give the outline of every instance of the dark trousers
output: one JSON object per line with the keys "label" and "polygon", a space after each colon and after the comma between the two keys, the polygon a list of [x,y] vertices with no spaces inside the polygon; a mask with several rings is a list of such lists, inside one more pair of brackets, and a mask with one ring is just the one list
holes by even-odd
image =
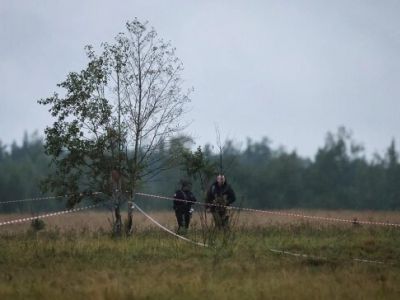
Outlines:
{"label": "dark trousers", "polygon": [[183,227],[187,229],[189,227],[191,216],[191,212],[190,214],[189,210],[176,209],[175,212],[176,217],[179,229]]}
{"label": "dark trousers", "polygon": [[221,229],[223,229],[228,228],[229,224],[229,216],[226,209],[224,208],[216,208],[212,213],[214,221],[215,227]]}

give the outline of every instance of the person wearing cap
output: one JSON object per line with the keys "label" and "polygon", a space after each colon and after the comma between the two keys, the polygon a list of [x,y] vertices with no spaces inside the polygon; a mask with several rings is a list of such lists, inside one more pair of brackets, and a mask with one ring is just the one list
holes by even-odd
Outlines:
{"label": "person wearing cap", "polygon": [[185,180],[181,180],[181,188],[175,192],[174,197],[176,200],[173,201],[173,209],[174,209],[178,225],[178,232],[182,231],[182,229],[187,230],[189,226],[193,210],[192,207],[193,202],[197,201],[195,197],[191,191],[192,185],[190,181]]}
{"label": "person wearing cap", "polygon": [[227,182],[225,177],[223,174],[219,174],[216,179],[207,192],[206,203],[208,203],[208,207],[213,216],[215,226],[218,228],[227,228],[229,224],[229,217],[227,211],[227,206],[233,203],[236,199],[235,193],[232,188]]}

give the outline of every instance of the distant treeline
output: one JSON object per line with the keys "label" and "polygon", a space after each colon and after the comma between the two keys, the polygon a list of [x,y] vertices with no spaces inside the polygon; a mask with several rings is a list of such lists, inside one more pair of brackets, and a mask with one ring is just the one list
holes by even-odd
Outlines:
{"label": "distant treeline", "polygon": [[[247,140],[245,147],[237,147],[233,141],[227,141],[222,147],[222,166],[228,181],[233,187],[237,195],[237,205],[249,207],[271,209],[298,208],[347,209],[378,209],[387,210],[400,209],[400,172],[399,153],[393,140],[383,155],[375,154],[372,159],[366,159],[363,147],[356,143],[346,129],[340,127],[336,134],[328,133],[323,147],[319,148],[313,158],[301,157],[294,152],[288,152],[282,148],[276,149],[271,148],[269,140],[265,138],[260,141]],[[41,194],[39,186],[40,182],[50,172],[49,168],[50,158],[44,154],[42,141],[36,134],[29,138],[26,133],[21,147],[14,143],[8,150],[0,141],[0,201],[6,201],[33,197]],[[179,165],[160,174],[141,188],[145,191],[170,196],[178,186],[179,179],[187,176]],[[59,200],[54,200],[33,204],[29,202],[13,205],[1,205],[0,212],[52,209],[62,207],[66,203]],[[202,150],[208,159],[219,164],[221,154],[213,151],[210,145],[206,145]],[[166,208],[172,205],[165,201],[146,201],[148,207]],[[195,181],[195,192],[198,199],[202,201],[202,194]]]}
{"label": "distant treeline", "polygon": [[[45,155],[42,141],[40,137],[35,133],[30,136],[26,132],[21,146],[14,142],[9,148],[0,141],[0,202],[17,200],[21,199],[30,198],[42,195],[40,188],[40,182],[46,177],[49,172],[49,165],[50,159]],[[19,211],[29,212],[31,210],[33,212],[50,207],[61,207],[65,205],[53,200],[50,204],[49,201],[27,202],[23,202],[16,204],[0,204],[0,212]]]}

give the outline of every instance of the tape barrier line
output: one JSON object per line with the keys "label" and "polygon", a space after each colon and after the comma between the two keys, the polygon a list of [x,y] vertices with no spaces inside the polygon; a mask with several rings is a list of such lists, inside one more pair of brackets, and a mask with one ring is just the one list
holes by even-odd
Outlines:
{"label": "tape barrier line", "polygon": [[4,201],[0,201],[0,205],[5,204],[17,203],[24,202],[38,201],[45,200],[61,198],[67,197],[65,196],[50,196],[48,197],[41,197],[31,198],[16,200]]}
{"label": "tape barrier line", "polygon": [[102,194],[102,192],[93,192],[93,193],[86,194],[88,193],[71,194],[55,196],[40,197],[30,198],[15,200],[4,201],[0,201],[0,205],[5,204],[18,203],[22,202],[26,202],[37,201],[54,199],[61,198],[65,198],[73,196],[81,196],[88,195],[86,196]]}
{"label": "tape barrier line", "polygon": [[[268,249],[272,252],[287,255],[293,256],[297,257],[308,258],[314,259],[327,261],[328,259],[329,258],[318,256],[316,256],[299,253],[289,252],[291,251],[272,249]],[[356,258],[352,258],[353,261],[356,261],[361,263],[378,264],[383,265],[387,265],[387,264],[381,261],[372,260]]]}
{"label": "tape barrier line", "polygon": [[381,261],[369,260],[365,259],[353,258],[354,261],[365,263],[378,264],[385,264],[385,263]]}
{"label": "tape barrier line", "polygon": [[[93,205],[67,210],[44,214],[32,217],[29,217],[0,222],[0,226],[15,224],[21,223],[38,219],[42,219],[81,211],[96,208],[105,205],[108,201]],[[165,231],[169,233],[174,236],[193,244],[204,247],[208,247],[208,245],[203,243],[193,241],[187,238],[177,234],[169,229],[162,225],[149,215],[142,210],[136,203],[132,202],[132,206],[140,212],[147,218],[152,222]],[[314,256],[305,254],[297,253],[281,250],[273,249],[269,249],[271,252],[294,256],[297,257],[310,258],[324,260],[328,259],[325,257]],[[359,262],[366,263],[381,264],[385,264],[384,262],[364,259],[355,258],[352,260]],[[177,199],[160,196],[145,194],[141,193],[135,193],[138,195],[166,199],[179,200]],[[39,199],[43,199],[47,198],[51,199],[59,197],[66,197],[64,196],[56,196],[54,197],[44,197]],[[247,209],[248,210],[263,212],[263,210]],[[182,200],[185,202],[190,202],[195,203],[197,202]],[[225,206],[225,207],[234,209],[238,207],[229,207]],[[102,192],[91,193],[94,194],[99,194]],[[29,199],[22,199],[28,201]],[[203,204],[204,203],[196,203],[199,204]],[[23,201],[21,200],[15,200],[18,201]],[[220,205],[214,205],[217,206],[222,206]],[[30,198],[35,199],[37,198]]]}
{"label": "tape barrier line", "polygon": [[54,212],[40,215],[32,217],[29,217],[17,219],[6,221],[0,222],[0,226],[15,224],[30,221],[37,219],[42,219],[50,217],[58,216],[66,214],[73,213],[89,209],[92,209],[106,204],[106,202],[102,202],[102,203],[97,204],[84,207],[76,208],[68,210]]}
{"label": "tape barrier line", "polygon": [[305,254],[290,252],[285,250],[269,249],[272,252],[282,254],[298,257],[309,258],[321,260],[327,260],[327,258],[325,257],[314,256]]}
{"label": "tape barrier line", "polygon": [[[142,214],[159,227],[171,234],[177,237],[194,244],[204,247],[208,247],[208,245],[206,244],[195,242],[182,236],[178,235],[162,225],[146,213],[135,203],[133,203],[133,206],[139,210]],[[292,252],[284,250],[279,250],[270,248],[269,250],[272,252],[282,254],[298,257],[315,259],[328,261],[328,258],[320,256],[316,256],[299,253]],[[380,261],[371,260],[355,258],[351,260],[363,263],[380,264],[385,264],[384,262]]]}
{"label": "tape barrier line", "polygon": [[136,203],[132,202],[133,209],[134,208],[135,208],[140,212],[147,218],[156,225],[160,228],[172,235],[183,240],[199,246],[206,247],[208,247],[208,245],[203,243],[193,241],[187,238],[177,234],[169,229],[162,225],[149,215],[142,210]]}
{"label": "tape barrier line", "polygon": [[352,220],[348,219],[337,218],[331,217],[313,216],[295,213],[290,213],[277,211],[273,211],[257,209],[241,207],[231,206],[227,206],[209,203],[197,202],[169,197],[162,196],[143,193],[136,193],[136,195],[150,198],[154,198],[166,200],[171,201],[177,201],[195,204],[198,205],[219,207],[223,208],[243,211],[263,213],[273,215],[292,217],[324,221],[337,222],[356,224],[374,225],[385,226],[399,227],[400,229],[400,224],[396,223],[384,222],[368,221],[364,221],[356,219]]}

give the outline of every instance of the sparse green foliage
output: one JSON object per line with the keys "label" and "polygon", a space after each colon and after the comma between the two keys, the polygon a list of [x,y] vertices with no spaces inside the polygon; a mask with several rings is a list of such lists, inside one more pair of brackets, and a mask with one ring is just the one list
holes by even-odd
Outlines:
{"label": "sparse green foliage", "polygon": [[[184,106],[189,100],[188,95],[190,91],[183,92],[181,74],[183,65],[175,55],[175,49],[168,43],[159,38],[155,30],[146,23],[136,20],[126,23],[126,32],[117,35],[113,44],[103,43],[101,54],[96,54],[92,46],[86,46],[88,61],[87,67],[81,71],[68,74],[67,79],[58,85],[65,93],[61,96],[56,93],[51,97],[37,101],[43,105],[50,106],[49,111],[56,120],[53,125],[46,129],[46,153],[51,156],[55,171],[47,180],[46,187],[50,190],[65,194],[75,194],[83,190],[91,190],[100,191],[111,196],[116,189],[134,194],[137,186],[153,174],[168,167],[161,159],[167,158],[157,155],[161,145],[182,129],[179,119],[184,111]],[[80,201],[80,197],[70,198],[68,204],[72,206]],[[127,197],[114,197],[118,203]]]}
{"label": "sparse green foliage", "polygon": [[210,180],[215,174],[217,170],[217,165],[205,157],[200,145],[194,153],[188,149],[183,149],[182,154],[182,168],[189,177],[200,181],[201,188],[204,193]]}

